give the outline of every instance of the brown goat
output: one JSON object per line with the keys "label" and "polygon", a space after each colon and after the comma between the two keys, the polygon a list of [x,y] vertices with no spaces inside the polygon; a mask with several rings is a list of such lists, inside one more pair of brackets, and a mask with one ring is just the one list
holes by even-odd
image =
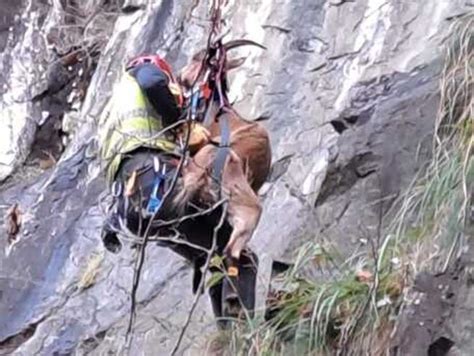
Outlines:
{"label": "brown goat", "polygon": [[[175,198],[175,202],[185,203],[190,201],[211,204],[216,203],[219,198],[218,194],[220,188],[223,196],[228,199],[226,219],[233,228],[229,241],[224,251],[228,256],[238,259],[257,226],[262,210],[257,193],[265,181],[269,173],[271,161],[271,150],[268,132],[260,124],[243,119],[234,110],[228,110],[219,116],[226,115],[230,128],[230,150],[223,169],[220,187],[215,183],[211,175],[216,154],[219,148],[214,144],[220,141],[220,130],[217,103],[213,102],[210,108],[213,118],[207,126],[209,133],[209,141],[187,163],[183,169],[183,188]],[[182,85],[189,88],[190,83],[194,83],[200,72],[201,58],[196,54],[191,62],[181,71],[180,78]],[[228,61],[227,70],[234,68],[242,61]]]}

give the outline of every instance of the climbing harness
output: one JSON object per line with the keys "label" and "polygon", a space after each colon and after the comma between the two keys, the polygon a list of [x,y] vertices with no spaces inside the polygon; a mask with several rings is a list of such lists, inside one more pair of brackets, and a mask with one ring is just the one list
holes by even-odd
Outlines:
{"label": "climbing harness", "polygon": [[222,174],[226,160],[230,152],[230,130],[228,117],[228,113],[232,111],[227,95],[227,78],[225,73],[226,59],[226,51],[220,39],[207,48],[205,64],[207,68],[204,76],[203,83],[191,98],[191,119],[198,117],[197,110],[201,101],[204,101],[205,110],[203,115],[200,115],[201,121],[208,125],[213,118],[208,115],[213,102],[218,104],[218,109],[215,119],[219,121],[220,135],[220,140],[217,153],[213,165],[212,176],[216,183],[221,184],[222,180]]}
{"label": "climbing harness", "polygon": [[[192,93],[190,109],[191,111],[191,119],[194,120],[199,117],[204,124],[208,126],[213,119],[218,120],[220,133],[220,141],[217,147],[217,152],[213,162],[212,173],[212,177],[219,187],[218,195],[222,195],[222,176],[226,161],[230,153],[230,130],[229,115],[233,110],[229,102],[227,95],[227,77],[225,72],[227,57],[226,50],[222,42],[221,27],[222,22],[221,13],[221,6],[224,0],[213,1],[212,18],[212,28],[208,40],[208,44],[202,66],[206,67],[203,79],[196,93]],[[227,270],[228,277],[235,281],[239,274],[239,267],[232,258],[228,263]],[[202,278],[201,273],[195,273],[193,290],[195,289],[196,281]],[[217,103],[218,109],[216,113],[211,112],[214,103]],[[204,106],[204,114],[198,116],[198,109]],[[214,36],[218,36],[216,40],[212,41]]]}
{"label": "climbing harness", "polygon": [[155,178],[151,194],[149,198],[148,203],[146,210],[146,213],[151,217],[155,215],[161,207],[163,200],[164,190],[164,186],[166,178],[166,164],[163,164],[160,172],[160,163],[157,157],[155,155],[154,160],[154,168]]}
{"label": "climbing harness", "polygon": [[224,113],[219,116],[219,123],[220,127],[221,139],[219,143],[218,150],[214,162],[212,175],[215,180],[220,185],[222,180],[222,175],[226,160],[230,152],[230,132],[229,121],[226,113]]}

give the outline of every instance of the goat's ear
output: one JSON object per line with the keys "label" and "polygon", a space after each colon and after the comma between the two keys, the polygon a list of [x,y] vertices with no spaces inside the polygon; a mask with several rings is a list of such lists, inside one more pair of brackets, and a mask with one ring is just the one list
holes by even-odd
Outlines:
{"label": "goat's ear", "polygon": [[246,58],[247,57],[241,57],[239,58],[231,59],[227,61],[226,68],[226,70],[230,71],[231,70],[239,67],[245,62]]}

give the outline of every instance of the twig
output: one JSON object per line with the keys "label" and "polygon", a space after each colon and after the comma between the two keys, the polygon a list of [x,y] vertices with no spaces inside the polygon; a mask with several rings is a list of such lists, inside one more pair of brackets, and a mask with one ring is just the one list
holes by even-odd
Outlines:
{"label": "twig", "polygon": [[186,215],[180,218],[175,219],[167,221],[158,220],[156,224],[153,225],[154,227],[159,228],[170,226],[174,225],[179,224],[187,220],[202,216],[212,212],[213,211],[226,202],[226,199],[222,199],[210,207],[206,209],[196,213]]}
{"label": "twig", "polygon": [[[201,296],[204,290],[205,282],[205,278],[202,278],[197,292],[185,323],[181,330],[180,334],[176,343],[170,355],[172,356],[175,355],[178,350],[183,338],[186,331],[190,323],[193,314]],[[209,268],[212,257],[216,249],[217,245],[217,236],[219,231],[224,223],[227,211],[227,203],[224,203],[219,223],[214,229],[211,248],[208,252],[208,255],[204,267],[203,276],[205,276]]]}
{"label": "twig", "polygon": [[208,253],[210,251],[209,250],[203,247],[189,242],[184,239],[174,237],[172,238],[160,237],[155,239],[151,239],[148,241],[155,242],[169,242],[184,245],[192,248],[202,252]]}

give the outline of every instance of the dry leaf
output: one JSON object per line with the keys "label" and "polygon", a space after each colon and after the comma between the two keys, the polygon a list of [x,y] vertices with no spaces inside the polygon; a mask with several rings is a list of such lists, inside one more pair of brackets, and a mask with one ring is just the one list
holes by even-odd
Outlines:
{"label": "dry leaf", "polygon": [[90,287],[96,283],[97,276],[100,271],[101,265],[103,261],[104,257],[102,254],[94,254],[88,261],[88,262],[78,283],[78,290],[84,290]]}
{"label": "dry leaf", "polygon": [[47,158],[39,160],[39,167],[43,170],[49,169],[50,168],[56,164],[57,162],[53,155],[49,152],[45,150],[42,150],[42,151],[47,157]]}
{"label": "dry leaf", "polygon": [[238,268],[234,266],[230,266],[227,271],[228,275],[228,276],[233,277],[237,277],[239,274],[239,270]]}
{"label": "dry leaf", "polygon": [[373,281],[373,275],[370,271],[366,270],[360,270],[356,272],[356,280],[363,283],[369,283]]}
{"label": "dry leaf", "polygon": [[46,170],[52,167],[56,163],[53,159],[49,158],[42,160],[44,159],[39,160],[39,166],[42,170]]}
{"label": "dry leaf", "polygon": [[22,214],[19,208],[18,203],[15,203],[7,212],[5,219],[5,223],[8,237],[8,244],[10,245],[16,240],[16,236],[21,228],[22,218]]}

